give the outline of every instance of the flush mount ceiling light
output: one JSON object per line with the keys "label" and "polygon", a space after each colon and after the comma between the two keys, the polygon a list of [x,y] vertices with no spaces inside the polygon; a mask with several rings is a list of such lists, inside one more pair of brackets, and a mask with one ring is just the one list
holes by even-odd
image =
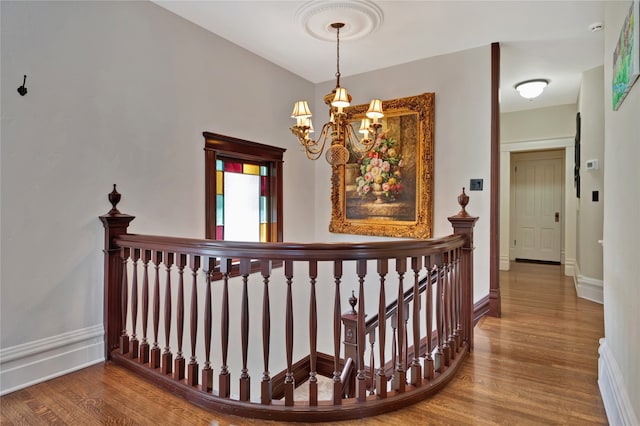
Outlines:
{"label": "flush mount ceiling light", "polygon": [[549,80],[545,79],[535,79],[524,81],[519,83],[514,86],[521,96],[527,99],[531,100],[539,96],[543,91],[545,87],[549,84]]}

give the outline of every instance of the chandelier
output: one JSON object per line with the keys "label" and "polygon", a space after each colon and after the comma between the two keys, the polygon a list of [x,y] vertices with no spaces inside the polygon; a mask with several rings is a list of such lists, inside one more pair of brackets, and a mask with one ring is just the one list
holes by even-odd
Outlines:
{"label": "chandelier", "polygon": [[306,101],[296,101],[291,117],[296,120],[296,124],[290,128],[304,148],[307,158],[317,160],[323,153],[326,144],[330,139],[330,145],[326,151],[325,157],[328,163],[334,166],[346,164],[351,154],[360,158],[373,147],[379,131],[382,126],[380,120],[384,115],[382,109],[382,101],[378,99],[372,100],[366,114],[366,118],[362,119],[358,132],[363,135],[360,139],[343,109],[349,106],[352,99],[345,88],[340,86],[340,72],[339,55],[340,29],[344,27],[344,23],[332,23],[331,27],[336,29],[337,52],[336,57],[337,61],[336,84],[335,89],[324,97],[324,102],[329,106],[330,120],[323,125],[317,140],[311,139],[310,135],[314,130],[311,118],[312,114]]}

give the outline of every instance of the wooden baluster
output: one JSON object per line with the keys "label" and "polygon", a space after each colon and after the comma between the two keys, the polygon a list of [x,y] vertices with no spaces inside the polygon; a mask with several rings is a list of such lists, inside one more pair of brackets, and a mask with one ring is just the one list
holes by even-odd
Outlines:
{"label": "wooden baluster", "polygon": [[121,305],[122,322],[122,329],[119,342],[120,348],[120,354],[124,355],[129,353],[129,338],[126,327],[127,323],[128,297],[127,261],[130,255],[130,248],[121,248],[122,268],[121,300],[122,306]]}
{"label": "wooden baluster", "polygon": [[[369,391],[369,395],[373,395],[376,394],[376,380],[374,380],[375,374],[375,327],[370,330],[369,336],[370,350],[369,376],[371,379],[371,386]],[[380,368],[383,368],[382,363]]]}
{"label": "wooden baluster", "polygon": [[151,250],[145,250],[142,252],[143,270],[142,297],[142,310],[141,314],[143,338],[140,347],[139,362],[143,364],[149,363],[150,355],[150,348],[147,337],[149,304],[149,289],[148,268],[148,264],[151,259]]}
{"label": "wooden baluster", "polygon": [[197,337],[198,306],[197,285],[197,273],[200,267],[201,260],[200,256],[190,255],[190,262],[189,266],[192,273],[192,285],[190,311],[190,336],[191,354],[187,370],[187,383],[191,386],[198,386],[198,371],[199,367],[197,361],[196,355]]}
{"label": "wooden baluster", "polygon": [[263,278],[263,305],[262,328],[263,352],[263,360],[264,370],[261,383],[261,404],[270,404],[272,399],[272,381],[270,376],[269,367],[270,339],[270,310],[269,287],[269,279],[272,267],[271,261],[265,260],[261,260],[261,271]]}
{"label": "wooden baluster", "polygon": [[212,278],[215,266],[215,258],[209,257],[205,257],[203,268],[206,276],[205,299],[204,324],[205,362],[202,371],[202,377],[201,382],[202,390],[206,392],[212,392],[213,388],[213,369],[210,362],[212,327]]}
{"label": "wooden baluster", "polygon": [[413,320],[412,324],[413,332],[413,358],[411,366],[411,384],[415,386],[421,386],[422,382],[422,368],[419,357],[420,355],[420,304],[419,281],[419,274],[422,267],[422,257],[411,257],[411,266],[414,273],[413,300]]}
{"label": "wooden baluster", "polygon": [[454,313],[455,305],[455,275],[454,266],[453,251],[449,251],[448,256],[449,261],[447,264],[449,268],[449,280],[448,284],[449,292],[449,296],[447,302],[449,306],[449,341],[448,339],[449,347],[449,351],[451,355],[451,360],[455,359],[456,351],[456,343],[454,334],[455,330],[455,311]]}
{"label": "wooden baluster", "polygon": [[409,343],[408,328],[408,324],[410,312],[409,304],[408,302],[404,304],[403,314],[404,316],[404,352],[403,350],[404,356],[404,361],[405,371],[407,371],[409,364],[408,351]]}
{"label": "wooden baluster", "polygon": [[132,275],[131,300],[132,332],[130,342],[130,355],[132,359],[137,359],[139,356],[139,341],[136,334],[138,310],[138,273],[137,268],[140,257],[140,249],[134,249],[132,254],[133,268]]}
{"label": "wooden baluster", "polygon": [[388,259],[378,259],[377,264],[377,269],[380,279],[380,286],[378,310],[378,317],[379,325],[378,329],[379,339],[379,357],[380,363],[378,372],[375,378],[375,386],[378,397],[383,398],[387,398],[387,384],[388,380],[386,375],[385,368],[386,361],[385,357],[386,335],[386,303],[385,282],[385,278],[388,272]]}
{"label": "wooden baluster", "polygon": [[358,319],[357,332],[358,340],[358,368],[356,380],[356,399],[361,402],[365,401],[367,396],[366,387],[366,374],[364,360],[364,353],[365,349],[364,338],[366,329],[365,326],[365,306],[364,285],[367,269],[367,263],[366,259],[358,259],[356,266],[356,273],[359,279],[359,290]]}
{"label": "wooden baluster", "polygon": [[442,373],[444,365],[444,357],[442,345],[443,345],[443,325],[442,302],[442,297],[443,291],[442,287],[444,278],[443,277],[443,268],[440,262],[440,255],[437,255],[436,261],[437,263],[436,269],[437,273],[437,284],[435,292],[436,316],[437,346],[436,348],[435,369],[438,373]]}
{"label": "wooden baluster", "polygon": [[227,365],[228,358],[229,336],[229,324],[230,320],[229,315],[229,299],[228,282],[232,267],[232,259],[226,258],[222,258],[220,261],[220,268],[223,278],[223,288],[221,312],[221,338],[222,364],[221,371],[219,375],[219,396],[225,398],[229,398],[230,396],[231,376]]}
{"label": "wooden baluster", "polygon": [[152,260],[154,264],[155,272],[154,288],[153,307],[153,323],[154,341],[151,349],[150,366],[155,369],[160,367],[160,354],[161,352],[158,343],[159,317],[160,313],[160,283],[159,272],[160,264],[162,261],[162,252],[156,251],[152,251]]}
{"label": "wooden baluster", "polygon": [[450,316],[449,343],[451,355],[451,360],[455,359],[457,350],[455,334],[456,330],[456,285],[455,280],[456,280],[454,251],[453,250],[449,252],[449,266],[450,270],[449,275],[449,306]]}
{"label": "wooden baluster", "polygon": [[177,338],[178,348],[174,362],[174,378],[177,380],[182,380],[185,376],[185,361],[182,350],[183,346],[184,318],[184,271],[187,261],[187,254],[178,254],[176,260],[176,265],[178,268],[179,280],[178,285],[176,326],[177,330]]}
{"label": "wooden baluster", "polygon": [[449,288],[449,258],[448,253],[444,253],[443,256],[443,290],[442,294],[443,312],[443,343],[442,348],[444,356],[444,365],[449,367],[451,358],[451,350],[448,339],[450,329],[449,324],[450,324],[449,293],[450,293]]}
{"label": "wooden baluster", "polygon": [[240,273],[242,277],[243,286],[241,314],[241,328],[242,350],[242,363],[243,365],[239,382],[240,393],[239,397],[240,401],[250,401],[250,377],[248,373],[247,361],[248,355],[249,331],[249,313],[248,290],[248,277],[251,271],[251,263],[250,259],[242,258],[240,261]]}
{"label": "wooden baluster", "polygon": [[392,334],[391,363],[393,367],[392,386],[394,389],[397,387],[395,383],[397,379],[397,376],[395,371],[395,367],[397,364],[397,334],[398,316],[396,311],[391,315],[390,322],[392,330]]}
{"label": "wooden baluster", "polygon": [[424,378],[428,380],[433,380],[435,376],[434,363],[432,352],[433,351],[432,338],[433,327],[432,326],[433,309],[432,284],[432,274],[434,271],[431,267],[430,256],[425,256],[425,268],[427,272],[427,285],[425,299],[426,308],[425,309],[426,331],[425,330],[426,338],[426,352],[424,364]]}
{"label": "wooden baluster", "polygon": [[456,327],[455,331],[456,345],[456,350],[459,351],[461,346],[461,337],[462,325],[461,316],[462,300],[460,266],[461,248],[457,248],[456,251],[455,269],[456,273],[455,289],[456,295],[456,310],[455,308],[456,316]]}
{"label": "wooden baluster", "polygon": [[287,285],[285,329],[286,339],[286,347],[287,369],[284,382],[284,388],[285,406],[294,406],[294,398],[295,380],[292,370],[294,321],[293,314],[292,282],[293,276],[293,262],[287,259],[284,263],[285,274]]}
{"label": "wooden baluster", "polygon": [[406,334],[404,308],[405,310],[403,280],[407,265],[406,258],[396,258],[396,271],[398,275],[397,318],[398,316],[397,323],[398,327],[397,334],[397,338],[398,342],[397,347],[398,352],[395,376],[394,377],[394,388],[399,392],[404,392],[406,389],[405,349],[405,338]]}
{"label": "wooden baluster", "polygon": [[342,401],[343,385],[341,381],[340,360],[341,326],[341,296],[340,287],[342,274],[343,272],[342,261],[334,261],[334,279],[335,283],[334,302],[334,327],[333,331],[334,343],[334,360],[333,383],[333,405],[341,405]]}
{"label": "wooden baluster", "polygon": [[316,283],[318,272],[317,261],[313,260],[309,260],[309,275],[311,287],[310,290],[309,323],[310,355],[309,389],[309,405],[314,406],[318,406],[318,385],[316,376],[317,372],[317,319]]}
{"label": "wooden baluster", "polygon": [[171,267],[173,266],[174,258],[174,253],[166,252],[164,254],[164,262],[166,270],[166,283],[165,287],[164,310],[165,347],[162,356],[162,360],[161,369],[162,373],[168,375],[172,373],[172,368],[173,356],[170,349],[170,336],[171,324],[172,308],[171,285]]}

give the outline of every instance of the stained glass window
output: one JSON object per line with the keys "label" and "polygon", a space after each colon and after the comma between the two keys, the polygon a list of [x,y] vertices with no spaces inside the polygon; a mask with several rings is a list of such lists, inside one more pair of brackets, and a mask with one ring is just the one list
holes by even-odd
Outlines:
{"label": "stained glass window", "polygon": [[232,241],[267,242],[269,218],[268,211],[268,191],[267,167],[254,163],[222,158],[216,160],[216,239]]}
{"label": "stained glass window", "polygon": [[283,241],[283,204],[282,200],[283,182],[283,155],[286,149],[212,133],[204,132],[205,142],[205,238],[230,241],[267,242]]}

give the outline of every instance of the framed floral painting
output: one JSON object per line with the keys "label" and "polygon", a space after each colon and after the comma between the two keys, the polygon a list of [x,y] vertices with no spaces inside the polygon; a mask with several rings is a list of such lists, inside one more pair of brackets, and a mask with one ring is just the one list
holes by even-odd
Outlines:
{"label": "framed floral painting", "polygon": [[[381,128],[372,148],[364,154],[351,153],[347,165],[334,167],[332,178],[332,216],[329,228],[331,232],[395,237],[430,238],[432,234],[433,194],[434,124],[434,93],[426,93],[417,96],[383,101],[384,116]],[[344,109],[357,131],[361,119],[365,117],[368,105],[359,105]]]}

